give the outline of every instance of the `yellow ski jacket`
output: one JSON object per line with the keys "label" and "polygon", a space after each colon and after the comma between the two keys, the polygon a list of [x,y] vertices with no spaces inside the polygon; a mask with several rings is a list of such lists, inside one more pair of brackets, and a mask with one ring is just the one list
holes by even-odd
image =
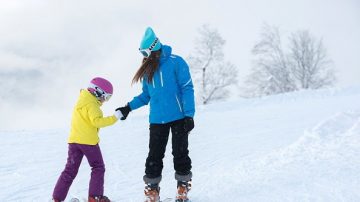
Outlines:
{"label": "yellow ski jacket", "polygon": [[103,113],[100,108],[102,104],[96,97],[86,90],[81,90],[80,96],[74,109],[72,114],[71,129],[70,134],[68,139],[68,143],[74,143],[90,145],[94,145],[98,144],[100,140],[98,134],[100,128],[112,125],[118,120],[113,114],[113,116],[103,117]]}

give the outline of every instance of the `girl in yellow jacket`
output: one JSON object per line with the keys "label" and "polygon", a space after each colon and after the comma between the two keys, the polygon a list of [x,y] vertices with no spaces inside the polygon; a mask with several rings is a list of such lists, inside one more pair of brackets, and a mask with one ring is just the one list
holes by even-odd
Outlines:
{"label": "girl in yellow jacket", "polygon": [[89,187],[89,202],[97,201],[104,202],[109,202],[110,200],[103,194],[104,190],[104,179],[105,167],[101,152],[99,145],[99,138],[98,134],[100,128],[112,125],[122,116],[121,111],[116,111],[114,115],[103,118],[103,114],[100,108],[103,103],[109,100],[113,92],[112,84],[104,78],[97,77],[92,79],[87,90],[81,90],[79,98],[72,114],[71,129],[68,141],[69,145],[67,162],[64,170],[61,174],[54,189],[53,196],[53,201],[55,202],[64,201],[71,185],[78,172],[83,156],[86,157],[92,169]]}

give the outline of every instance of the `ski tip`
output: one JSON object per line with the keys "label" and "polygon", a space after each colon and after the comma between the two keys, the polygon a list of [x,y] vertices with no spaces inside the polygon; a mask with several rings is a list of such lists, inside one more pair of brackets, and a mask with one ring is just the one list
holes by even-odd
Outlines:
{"label": "ski tip", "polygon": [[81,201],[77,198],[71,198],[69,202],[79,202]]}

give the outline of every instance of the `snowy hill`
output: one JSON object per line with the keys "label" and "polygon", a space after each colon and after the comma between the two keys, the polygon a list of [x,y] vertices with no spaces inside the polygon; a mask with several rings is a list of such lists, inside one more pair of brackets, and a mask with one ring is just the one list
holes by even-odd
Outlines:
{"label": "snowy hill", "polygon": [[[191,197],[193,202],[225,201],[229,202],[246,201],[360,201],[360,116],[360,87],[353,88],[306,91],[254,99],[243,99],[198,107],[195,119],[196,127],[190,136],[190,155],[193,161],[193,186]],[[0,189],[1,201],[49,201],[58,176],[64,167],[67,155],[67,146],[66,141],[69,128],[59,130],[35,131],[0,131],[1,142],[0,153]],[[105,194],[116,201],[131,202],[142,202],[144,185],[142,179],[148,146],[148,117],[134,112],[125,122],[121,122],[112,127],[101,129],[101,146],[106,166]],[[162,198],[173,197],[176,189],[171,152],[171,141],[169,141],[165,158],[161,194]],[[91,170],[84,159],[79,173],[70,190],[68,198],[74,197],[86,198],[90,171]]]}

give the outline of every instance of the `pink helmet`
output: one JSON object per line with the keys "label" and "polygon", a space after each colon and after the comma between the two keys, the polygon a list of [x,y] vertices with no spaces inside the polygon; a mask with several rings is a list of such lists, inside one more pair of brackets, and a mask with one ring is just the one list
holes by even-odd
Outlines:
{"label": "pink helmet", "polygon": [[113,93],[113,87],[111,83],[107,80],[103,78],[99,77],[98,77],[91,79],[88,89],[91,93],[93,93],[97,98],[108,101]]}

